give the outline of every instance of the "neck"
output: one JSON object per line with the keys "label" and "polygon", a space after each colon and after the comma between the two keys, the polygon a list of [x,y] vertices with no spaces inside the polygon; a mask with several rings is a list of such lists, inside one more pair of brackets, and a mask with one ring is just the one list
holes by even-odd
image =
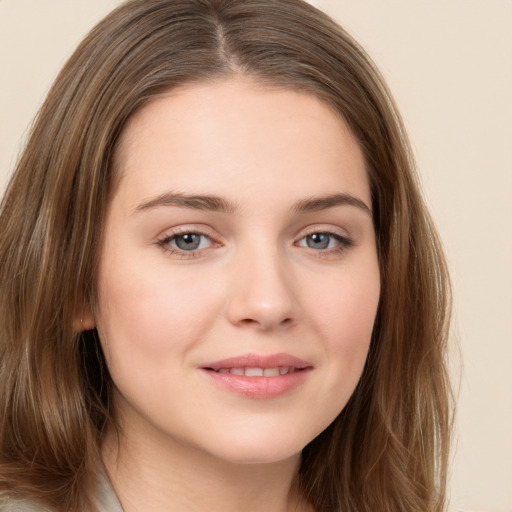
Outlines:
{"label": "neck", "polygon": [[304,512],[308,509],[297,491],[296,481],[300,458],[300,453],[286,460],[262,464],[247,464],[233,463],[218,458],[197,448],[154,436],[131,435],[123,429],[117,434],[112,428],[107,430],[102,447],[102,457],[109,477],[125,512],[164,512],[171,506],[173,511],[180,512],[208,511],[213,512],[237,512],[241,510],[248,512]]}

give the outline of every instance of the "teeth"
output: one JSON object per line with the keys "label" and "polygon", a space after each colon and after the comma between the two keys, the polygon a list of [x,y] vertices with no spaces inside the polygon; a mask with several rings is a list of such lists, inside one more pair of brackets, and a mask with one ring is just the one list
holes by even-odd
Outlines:
{"label": "teeth", "polygon": [[216,371],[222,374],[244,375],[250,377],[262,377],[260,376],[273,377],[292,373],[297,369],[294,367],[288,367],[262,368],[223,368]]}
{"label": "teeth", "polygon": [[264,372],[265,371],[261,368],[246,368],[245,371],[245,375],[249,377],[256,377],[263,376]]}

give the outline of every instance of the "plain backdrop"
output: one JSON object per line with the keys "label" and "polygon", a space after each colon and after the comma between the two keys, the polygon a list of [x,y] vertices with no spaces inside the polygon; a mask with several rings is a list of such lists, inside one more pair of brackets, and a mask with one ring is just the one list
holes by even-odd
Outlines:
{"label": "plain backdrop", "polygon": [[[310,0],[334,17],[367,49],[387,79],[403,115],[416,153],[426,197],[445,244],[453,278],[455,295],[454,344],[459,344],[462,362],[458,362],[454,349],[453,375],[460,380],[457,423],[457,438],[454,444],[451,484],[451,511],[512,512],[512,0]],[[31,121],[57,72],[83,36],[101,17],[121,2],[117,0],[0,0],[0,192],[4,186],[16,160]]]}

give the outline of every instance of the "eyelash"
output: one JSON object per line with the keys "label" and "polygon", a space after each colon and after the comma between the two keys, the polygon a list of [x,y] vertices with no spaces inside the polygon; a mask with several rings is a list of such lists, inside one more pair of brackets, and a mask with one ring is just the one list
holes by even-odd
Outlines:
{"label": "eyelash", "polygon": [[[302,247],[305,247],[320,257],[328,257],[332,255],[341,254],[355,245],[354,241],[348,237],[332,231],[312,230],[303,235],[294,245]],[[157,244],[165,252],[181,258],[193,258],[201,254],[205,249],[200,249],[188,251],[173,247],[169,244],[179,236],[188,235],[194,235],[208,238],[212,246],[219,245],[215,243],[210,235],[204,232],[186,229],[181,229],[170,234],[167,234],[157,240]],[[332,238],[338,242],[336,247],[320,250],[297,244],[313,235],[324,235]]]}
{"label": "eyelash", "polygon": [[339,255],[343,253],[351,248],[355,245],[354,241],[350,238],[346,236],[333,231],[325,231],[314,229],[304,234],[297,243],[313,235],[324,235],[332,238],[338,242],[336,246],[332,248],[321,250],[317,250],[313,248],[307,247],[307,249],[315,252],[318,257],[329,257],[335,255]]}
{"label": "eyelash", "polygon": [[189,258],[197,256],[206,249],[200,249],[188,251],[182,250],[171,246],[170,243],[178,237],[186,235],[195,235],[205,237],[210,240],[211,244],[215,246],[215,242],[213,241],[211,236],[206,233],[198,231],[187,229],[180,229],[170,234],[165,234],[162,238],[157,240],[157,245],[162,248],[163,251],[177,257],[185,258]]}

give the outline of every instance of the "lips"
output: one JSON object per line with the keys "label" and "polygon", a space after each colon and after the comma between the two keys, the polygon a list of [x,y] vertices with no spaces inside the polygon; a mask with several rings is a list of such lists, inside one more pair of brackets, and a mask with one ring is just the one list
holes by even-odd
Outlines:
{"label": "lips", "polygon": [[260,368],[264,369],[277,368],[290,368],[303,369],[313,366],[308,362],[286,353],[277,353],[279,354],[266,355],[248,354],[208,363],[200,366],[203,368],[215,371],[224,369],[243,368]]}
{"label": "lips", "polygon": [[273,398],[287,393],[301,386],[306,380],[313,366],[306,361],[286,353],[281,353],[270,355],[249,354],[207,363],[198,368],[217,385],[224,389],[252,398],[265,399]]}

